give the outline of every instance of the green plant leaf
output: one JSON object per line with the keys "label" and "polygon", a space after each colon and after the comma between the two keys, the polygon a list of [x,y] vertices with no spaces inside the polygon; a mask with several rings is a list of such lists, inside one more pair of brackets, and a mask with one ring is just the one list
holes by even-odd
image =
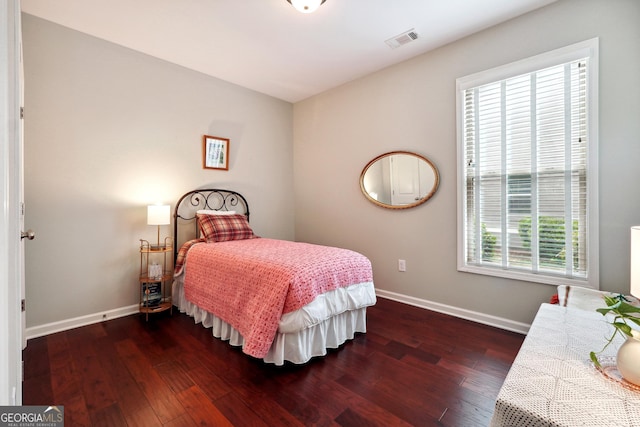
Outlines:
{"label": "green plant leaf", "polygon": [[623,301],[619,298],[612,296],[604,295],[603,298],[608,308],[617,308]]}
{"label": "green plant leaf", "polygon": [[626,319],[640,326],[640,318],[634,317],[627,317]]}
{"label": "green plant leaf", "polygon": [[632,336],[631,332],[632,328],[627,324],[623,322],[615,322],[614,321],[613,326],[619,330],[624,334],[628,336]]}
{"label": "green plant leaf", "polygon": [[596,311],[603,315],[605,315],[614,310],[614,308],[598,308],[600,309],[596,309]]}
{"label": "green plant leaf", "polygon": [[619,306],[617,309],[620,314],[640,313],[640,307],[637,307],[632,305],[625,302],[620,302]]}
{"label": "green plant leaf", "polygon": [[597,358],[597,357],[594,351],[590,352],[590,358],[592,362],[593,362],[596,367],[601,368],[601,365]]}

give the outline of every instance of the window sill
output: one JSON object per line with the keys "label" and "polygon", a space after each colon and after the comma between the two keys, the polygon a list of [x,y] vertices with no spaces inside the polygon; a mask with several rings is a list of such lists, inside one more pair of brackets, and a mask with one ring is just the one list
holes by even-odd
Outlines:
{"label": "window sill", "polygon": [[497,267],[477,266],[464,265],[458,267],[458,271],[467,273],[478,274],[509,279],[555,286],[564,285],[575,286],[598,290],[599,286],[598,281],[590,280],[583,278],[569,278],[559,275],[556,276],[547,272],[537,274],[523,271],[505,270]]}

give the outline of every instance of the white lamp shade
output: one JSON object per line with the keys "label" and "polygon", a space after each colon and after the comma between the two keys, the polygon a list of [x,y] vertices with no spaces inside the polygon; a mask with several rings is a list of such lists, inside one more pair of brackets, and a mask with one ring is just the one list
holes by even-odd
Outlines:
{"label": "white lamp shade", "polygon": [[147,225],[166,225],[170,224],[170,205],[149,205],[147,211]]}
{"label": "white lamp shade", "polygon": [[630,289],[630,293],[634,296],[640,298],[640,226],[633,226],[631,229],[631,248]]}
{"label": "white lamp shade", "polygon": [[303,13],[311,13],[315,11],[325,0],[287,0],[292,4],[294,8]]}

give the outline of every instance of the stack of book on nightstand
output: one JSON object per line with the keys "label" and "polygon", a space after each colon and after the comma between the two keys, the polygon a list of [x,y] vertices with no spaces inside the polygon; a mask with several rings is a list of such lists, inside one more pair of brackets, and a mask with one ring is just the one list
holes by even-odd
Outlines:
{"label": "stack of book on nightstand", "polygon": [[142,305],[145,307],[153,307],[157,306],[161,303],[162,299],[162,294],[161,283],[143,283],[143,300]]}

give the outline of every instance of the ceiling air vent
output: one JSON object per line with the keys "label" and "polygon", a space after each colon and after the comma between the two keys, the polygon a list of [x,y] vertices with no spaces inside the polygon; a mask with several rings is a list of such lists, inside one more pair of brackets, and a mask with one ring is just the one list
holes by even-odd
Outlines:
{"label": "ceiling air vent", "polygon": [[418,34],[413,29],[404,32],[385,41],[387,45],[394,49],[411,42],[418,38]]}

